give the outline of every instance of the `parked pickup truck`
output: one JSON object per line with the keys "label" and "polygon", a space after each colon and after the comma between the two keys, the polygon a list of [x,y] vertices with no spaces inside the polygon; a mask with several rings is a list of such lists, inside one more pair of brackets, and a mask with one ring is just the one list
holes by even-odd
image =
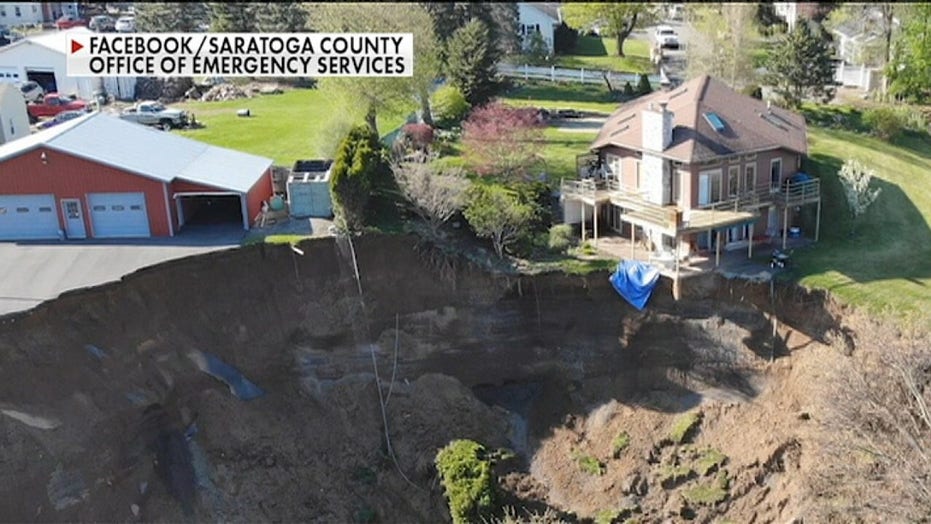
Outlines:
{"label": "parked pickup truck", "polygon": [[47,117],[54,116],[64,111],[87,111],[87,102],[82,100],[67,97],[54,93],[48,93],[42,98],[40,102],[27,104],[27,111],[30,118],[34,121],[41,117]]}
{"label": "parked pickup truck", "polygon": [[189,116],[187,112],[175,109],[166,108],[164,105],[156,101],[144,101],[136,104],[123,110],[120,115],[122,119],[146,125],[157,126],[166,130],[179,127],[186,127],[189,123]]}

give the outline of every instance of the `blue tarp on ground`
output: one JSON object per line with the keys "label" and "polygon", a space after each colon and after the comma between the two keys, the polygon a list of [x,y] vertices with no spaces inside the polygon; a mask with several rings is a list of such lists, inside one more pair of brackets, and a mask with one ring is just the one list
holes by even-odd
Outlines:
{"label": "blue tarp on ground", "polygon": [[235,368],[227,364],[211,353],[202,352],[202,361],[197,363],[201,370],[226,383],[233,394],[242,400],[251,400],[264,395],[264,391],[246,378]]}
{"label": "blue tarp on ground", "polygon": [[609,280],[617,292],[631,304],[639,310],[644,308],[660,276],[659,268],[641,262],[626,260],[622,260],[614,273],[610,276]]}

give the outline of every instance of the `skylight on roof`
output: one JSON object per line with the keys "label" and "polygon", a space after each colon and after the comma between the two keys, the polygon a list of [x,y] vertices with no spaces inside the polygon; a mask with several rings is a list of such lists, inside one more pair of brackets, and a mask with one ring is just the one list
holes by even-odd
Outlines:
{"label": "skylight on roof", "polygon": [[707,112],[703,114],[703,115],[706,120],[716,132],[721,133],[725,129],[725,125],[723,120],[714,112]]}

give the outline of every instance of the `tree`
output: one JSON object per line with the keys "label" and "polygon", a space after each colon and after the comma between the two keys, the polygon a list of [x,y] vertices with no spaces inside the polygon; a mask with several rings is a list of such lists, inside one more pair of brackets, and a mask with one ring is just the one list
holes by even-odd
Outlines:
{"label": "tree", "polygon": [[830,42],[813,33],[809,24],[803,22],[797,24],[793,31],[781,38],[774,47],[768,58],[767,65],[769,83],[775,86],[775,90],[790,107],[797,108],[806,97],[815,97],[826,103],[835,95],[834,82],[835,68],[831,60],[832,54]]}
{"label": "tree", "polygon": [[487,26],[479,20],[473,20],[455,32],[448,44],[447,75],[451,83],[460,89],[468,102],[473,106],[481,105],[490,99],[498,85],[495,79],[497,73],[495,54],[490,44],[490,38]]}
{"label": "tree", "polygon": [[365,126],[355,126],[349,133],[339,146],[331,170],[330,188],[333,199],[337,223],[346,231],[358,231],[364,223],[366,211],[372,196],[382,185],[386,172],[390,177],[390,171],[385,158],[385,153],[377,135]]}
{"label": "tree", "polygon": [[459,89],[451,85],[444,85],[433,93],[431,103],[436,121],[438,126],[444,128],[448,128],[459,124],[465,117],[471,107]]}
{"label": "tree", "polygon": [[218,32],[247,33],[256,31],[256,14],[261,4],[233,2],[208,2],[210,17],[210,25],[211,31]]}
{"label": "tree", "polygon": [[554,54],[571,54],[575,50],[578,39],[578,31],[572,28],[563,21],[554,29]]}
{"label": "tree", "polygon": [[440,227],[463,207],[464,197],[470,183],[460,168],[436,171],[431,165],[423,163],[396,163],[392,169],[402,193],[411,205],[412,209],[428,226],[430,232],[434,237],[438,236]]}
{"label": "tree", "polygon": [[518,31],[518,9],[516,3],[493,3],[475,2],[469,3],[453,2],[447,3],[431,2],[422,4],[431,16],[435,33],[440,43],[440,60],[444,65],[447,60],[446,48],[449,40],[454,33],[475,19],[481,20],[488,27],[492,50],[496,62],[499,57],[515,54],[520,50],[521,41]]}
{"label": "tree", "polygon": [[541,33],[537,31],[533,31],[529,38],[528,45],[524,52],[524,57],[528,64],[533,65],[538,65],[545,64],[549,58],[549,49]]}
{"label": "tree", "polygon": [[567,3],[563,5],[563,14],[566,21],[570,26],[583,31],[596,27],[600,28],[603,35],[617,38],[616,54],[620,57],[624,57],[623,44],[634,29],[648,25],[657,18],[657,9],[654,4],[646,3],[615,3]]}
{"label": "tree", "polygon": [[745,3],[717,3],[713,4],[689,4],[687,8],[693,29],[699,34],[692,40],[687,50],[688,75],[693,77],[706,74],[720,79],[736,90],[754,79],[753,55],[759,44],[759,34],[756,21],[757,9],[756,5]]}
{"label": "tree", "polygon": [[450,513],[454,524],[463,524],[482,521],[490,517],[493,510],[496,496],[495,489],[495,480],[492,461],[488,459],[485,447],[478,443],[470,440],[455,440],[448,444],[438,452],[435,458],[435,464],[440,476],[449,505]]}
{"label": "tree", "polygon": [[473,184],[467,197],[467,203],[464,214],[472,228],[479,237],[491,238],[496,254],[502,258],[505,249],[519,239],[524,228],[533,218],[533,210],[531,206],[522,202],[517,194],[512,190],[504,186],[496,184]]}
{"label": "tree", "polygon": [[200,2],[183,3],[177,2],[140,2],[135,8],[135,15],[137,27],[140,32],[151,32],[155,33],[168,32],[195,32],[200,24],[205,23],[208,19],[207,7],[206,3]]}
{"label": "tree", "polygon": [[900,37],[895,46],[892,59],[886,70],[889,82],[889,91],[892,95],[921,103],[931,100],[931,4],[913,4],[909,6],[904,19]]}
{"label": "tree", "polygon": [[637,95],[643,95],[651,93],[653,90],[651,85],[649,79],[648,75],[644,74],[639,74],[639,81],[637,87]]}
{"label": "tree", "polygon": [[280,2],[269,2],[258,5],[260,6],[256,11],[255,27],[259,32],[279,33],[302,32],[307,31],[308,19],[308,13],[300,3]]}
{"label": "tree", "polygon": [[528,176],[528,169],[538,160],[542,142],[544,126],[537,110],[533,108],[514,108],[498,103],[492,103],[474,110],[463,124],[462,144],[467,162],[481,175],[497,175],[506,180],[526,180]]}
{"label": "tree", "polygon": [[375,10],[370,4],[346,3],[312,4],[310,11],[315,29],[324,32],[369,32],[388,33],[393,32],[413,34],[415,63],[412,77],[358,77],[324,78],[321,82],[321,88],[331,93],[347,111],[361,108],[366,122],[374,132],[378,134],[377,117],[383,113],[405,113],[416,103],[420,104],[424,121],[432,121],[429,105],[429,89],[438,74],[437,46],[431,18],[420,4],[380,3]]}
{"label": "tree", "polygon": [[842,185],[853,220],[851,230],[853,235],[857,219],[866,212],[870,205],[874,202],[881,192],[881,188],[870,188],[870,183],[875,173],[873,169],[869,168],[857,160],[849,159],[843,165],[837,176]]}

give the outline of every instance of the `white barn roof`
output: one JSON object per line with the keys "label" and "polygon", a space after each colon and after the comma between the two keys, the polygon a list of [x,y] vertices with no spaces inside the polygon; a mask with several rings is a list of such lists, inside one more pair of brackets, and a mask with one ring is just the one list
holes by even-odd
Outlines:
{"label": "white barn roof", "polygon": [[91,30],[85,27],[80,26],[69,29],[24,38],[5,47],[0,49],[0,53],[27,44],[36,44],[60,53],[67,56],[67,48],[68,44],[67,39],[70,36],[77,36],[91,34],[95,34]]}
{"label": "white barn roof", "polygon": [[0,161],[17,156],[36,147],[43,146],[168,183],[179,179],[220,189],[245,193],[256,183],[273,163],[271,159],[211,145],[174,134],[123,120],[116,116],[97,112],[72,120],[51,128],[0,146]]}

